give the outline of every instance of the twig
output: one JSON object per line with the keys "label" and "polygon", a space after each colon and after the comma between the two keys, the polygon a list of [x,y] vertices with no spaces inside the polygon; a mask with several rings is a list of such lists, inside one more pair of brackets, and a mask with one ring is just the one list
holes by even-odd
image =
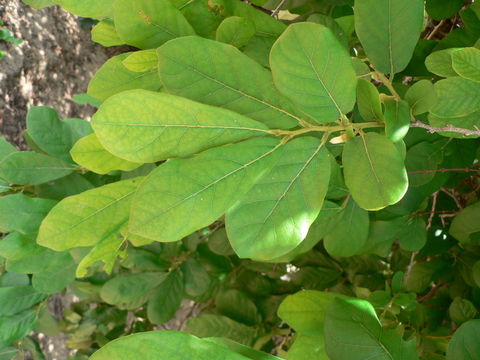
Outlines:
{"label": "twig", "polygon": [[439,192],[438,191],[432,194],[432,204],[431,213],[428,219],[428,222],[426,228],[427,231],[431,228],[433,219],[435,212],[437,200]]}
{"label": "twig", "polygon": [[480,129],[476,125],[474,130],[456,127],[452,125],[448,124],[444,126],[440,127],[432,126],[421,122],[417,120],[415,122],[411,123],[411,127],[427,129],[429,133],[448,132],[452,132],[461,134],[464,136],[470,136],[474,135],[476,136],[480,136]]}
{"label": "twig", "polygon": [[277,17],[283,5],[285,4],[286,0],[281,0],[279,4],[277,6],[273,11],[271,14],[272,17]]}
{"label": "twig", "polygon": [[431,40],[441,27],[444,25],[445,21],[446,20],[441,20],[434,28],[430,34],[426,37],[426,40]]}
{"label": "twig", "polygon": [[456,197],[454,192],[447,189],[443,187],[439,190],[441,191],[447,195],[454,200],[455,203],[460,210],[464,208],[463,207],[458,198]]}
{"label": "twig", "polygon": [[480,172],[480,167],[479,169],[467,168],[443,168],[439,169],[432,169],[420,170],[408,171],[409,174],[424,174],[428,173],[445,172]]}
{"label": "twig", "polygon": [[[451,215],[455,215],[459,212],[456,210],[438,210],[433,212],[435,214],[444,214]],[[414,214],[407,216],[410,218],[422,216],[427,215],[431,215],[432,213],[432,211],[427,211],[429,212],[422,212]]]}

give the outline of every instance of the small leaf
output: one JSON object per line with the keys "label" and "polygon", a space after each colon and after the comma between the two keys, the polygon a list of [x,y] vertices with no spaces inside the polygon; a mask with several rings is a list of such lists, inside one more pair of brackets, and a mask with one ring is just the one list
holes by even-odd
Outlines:
{"label": "small leaf", "polygon": [[328,153],[319,139],[308,137],[303,137],[292,141],[283,146],[279,160],[274,166],[243,198],[238,204],[227,212],[226,219],[226,229],[232,246],[239,257],[260,260],[269,260],[283,255],[297,247],[305,238],[311,225],[320,213],[327,190],[330,177],[330,161]]}
{"label": "small leaf", "polygon": [[406,68],[410,60],[421,33],[422,29],[424,12],[424,0],[360,0],[355,2],[355,26],[358,37],[369,59],[376,67],[379,71],[389,74],[394,74],[400,72]]}
{"label": "small leaf", "polygon": [[461,297],[455,297],[448,310],[450,318],[456,323],[460,325],[476,317],[478,312],[472,302],[466,299],[462,299]]}
{"label": "small leaf", "polygon": [[393,100],[387,100],[384,102],[385,106],[384,120],[385,122],[385,134],[391,141],[395,143],[401,141],[405,137],[409,130],[410,124],[410,112],[409,105],[403,100],[399,101]]}
{"label": "small leaf", "polygon": [[480,82],[480,49],[473,47],[469,47],[452,53],[452,65],[454,70],[462,77],[473,81]]}
{"label": "small leaf", "polygon": [[360,114],[365,121],[383,121],[382,106],[380,100],[379,93],[375,85],[369,81],[364,79],[359,79],[357,86],[357,104]]}
{"label": "small leaf", "polygon": [[426,184],[434,178],[435,172],[428,170],[436,170],[443,159],[443,148],[445,143],[443,141],[435,144],[425,142],[421,142],[413,146],[407,151],[407,155],[405,160],[405,164],[408,171],[409,181],[411,186],[421,186]]}
{"label": "small leaf", "polygon": [[[435,83],[435,91],[437,95],[437,102],[431,109],[430,113],[441,118],[457,118],[466,116],[474,113],[480,111],[480,83],[459,77],[452,77],[447,79],[441,80]],[[468,97],[464,96],[469,93]]]}
{"label": "small leaf", "polygon": [[43,266],[34,273],[32,280],[32,286],[38,291],[47,294],[53,294],[66,288],[69,284],[75,280],[75,271],[76,265],[70,253],[66,252],[52,252],[48,250],[42,255]]}
{"label": "small leaf", "polygon": [[78,140],[73,147],[70,152],[73,159],[76,163],[85,168],[99,174],[106,174],[114,170],[131,171],[141,166],[143,164],[133,162],[116,157],[105,149],[100,143],[96,134],[91,134]]}
{"label": "small leaf", "polygon": [[289,360],[329,360],[325,350],[325,345],[324,341],[323,336],[310,336],[299,334],[295,339],[292,345],[288,351],[287,358]]}
{"label": "small leaf", "polygon": [[[269,138],[260,138],[208,150],[193,158],[172,160],[163,164],[150,174],[137,191],[132,207],[131,218],[129,226],[130,232],[148,238],[166,242],[176,241],[210,224],[220,217],[252,187],[273,165],[279,153],[275,151],[279,146],[278,140]],[[210,171],[205,172],[206,166]]]}
{"label": "small leaf", "polygon": [[35,310],[28,310],[12,316],[6,316],[1,318],[0,325],[0,349],[12,344],[17,341],[28,335],[33,329],[38,319]]}
{"label": "small leaf", "polygon": [[117,233],[126,223],[129,217],[130,203],[132,196],[136,189],[140,180],[136,179],[126,180],[106,185],[66,198],[56,205],[44,220],[40,228],[37,243],[59,251],[81,246],[93,246],[103,239]]}
{"label": "small leaf", "polygon": [[232,16],[227,18],[221,23],[217,29],[216,36],[216,40],[220,42],[226,43],[234,46],[237,48],[241,48],[245,46],[255,34],[256,32],[255,24],[251,20],[244,18],[236,16]]}
{"label": "small leaf", "polygon": [[119,36],[126,44],[143,49],[148,49],[155,48],[174,38],[195,34],[193,29],[178,9],[176,9],[170,1],[142,0],[120,0],[115,2],[114,9],[114,19],[116,30]]}
{"label": "small leaf", "polygon": [[0,177],[13,184],[26,185],[35,185],[45,183],[69,175],[75,168],[61,160],[42,154],[34,152],[23,151],[13,153],[4,158],[0,163]]}
{"label": "small leaf", "polygon": [[230,111],[205,105],[172,95],[141,90],[131,90],[114,96],[107,100],[93,117],[93,126],[99,140],[107,150],[118,157],[137,162],[153,162],[169,158],[190,155],[200,152],[209,148],[258,136],[263,136],[268,133],[265,125]]}
{"label": "small leaf", "polygon": [[461,212],[457,214],[455,218],[454,218],[450,227],[449,233],[459,241],[462,243],[471,243],[478,244],[478,235],[480,232],[480,223],[478,220],[480,217],[480,202],[476,202],[462,210]]}
{"label": "small leaf", "polygon": [[350,139],[344,147],[342,159],[343,159],[345,182],[359,206],[367,210],[378,210],[390,205],[394,204],[401,200],[408,188],[408,179],[402,157],[391,141],[387,138],[376,133],[369,133]]}
{"label": "small leaf", "polygon": [[399,243],[401,248],[406,251],[418,251],[424,247],[427,241],[427,232],[425,220],[420,216],[416,216],[409,218],[407,222],[403,227],[398,236]]}
{"label": "small leaf", "polygon": [[405,95],[405,99],[410,106],[411,111],[414,116],[429,112],[432,107],[436,104],[437,100],[434,87],[432,83],[428,80],[420,80],[411,86],[407,91]]}
{"label": "small leaf", "polygon": [[450,48],[431,53],[425,60],[425,64],[428,70],[433,73],[440,76],[445,77],[456,76],[458,75],[454,69],[453,70],[452,57],[453,53],[460,50],[460,48]]}
{"label": "small leaf", "polygon": [[29,308],[43,300],[46,296],[36,291],[33,287],[29,285],[23,286],[4,286],[0,287],[0,316],[7,316],[14,315],[19,312]]}
{"label": "small leaf", "polygon": [[101,21],[93,27],[91,34],[92,36],[92,41],[100,44],[106,47],[123,45],[124,41],[120,39],[116,31],[113,21],[106,19]]}
{"label": "small leaf", "polygon": [[162,324],[172,319],[180,306],[184,293],[184,289],[183,276],[181,271],[177,270],[171,272],[157,288],[148,303],[147,312],[149,321],[155,324]]}
{"label": "small leaf", "polygon": [[350,58],[346,50],[327,27],[312,23],[298,23],[289,26],[286,31],[282,34],[273,47],[270,56],[270,63],[275,84],[278,89],[297,104],[300,109],[319,123],[324,123],[333,121],[352,110],[355,102],[356,84],[357,78]]}
{"label": "small leaf", "polygon": [[181,268],[184,277],[185,293],[189,296],[193,297],[197,297],[201,296],[208,291],[210,286],[211,282],[209,275],[203,266],[194,258],[190,257],[188,260],[182,263]]}
{"label": "small leaf", "polygon": [[155,49],[148,49],[150,50],[137,51],[130,54],[127,58],[123,60],[123,64],[128,70],[136,72],[144,72],[158,68],[158,57]]}
{"label": "small leaf", "polygon": [[440,20],[447,19],[451,17],[457,13],[462,8],[463,4],[463,0],[451,0],[447,1],[439,0],[426,0],[426,9],[429,16],[436,20]]}
{"label": "small leaf", "polygon": [[227,289],[229,290],[219,292],[215,298],[215,304],[219,313],[244,324],[249,325],[254,325],[261,322],[261,316],[254,302],[244,293],[235,289]]}
{"label": "small leaf", "polygon": [[0,137],[0,162],[6,157],[11,154],[14,153],[19,152],[16,148],[5,139],[2,137]]}

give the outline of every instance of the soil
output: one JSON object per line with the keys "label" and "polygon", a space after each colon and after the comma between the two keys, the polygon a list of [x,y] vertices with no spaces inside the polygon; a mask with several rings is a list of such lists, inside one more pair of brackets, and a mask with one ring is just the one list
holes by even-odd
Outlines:
{"label": "soil", "polygon": [[5,24],[1,27],[9,29],[14,36],[23,40],[22,44],[14,45],[0,40],[0,50],[6,51],[6,56],[0,60],[0,134],[21,148],[25,146],[22,137],[27,112],[30,107],[36,105],[46,105],[56,109],[61,118],[73,117],[88,118],[94,113],[91,107],[74,103],[71,99],[73,95],[86,92],[88,82],[95,72],[109,57],[109,50],[90,41],[90,30],[81,28],[78,18],[68,13],[59,7],[51,7],[41,10],[36,10],[24,4],[19,0],[0,0],[0,19]]}

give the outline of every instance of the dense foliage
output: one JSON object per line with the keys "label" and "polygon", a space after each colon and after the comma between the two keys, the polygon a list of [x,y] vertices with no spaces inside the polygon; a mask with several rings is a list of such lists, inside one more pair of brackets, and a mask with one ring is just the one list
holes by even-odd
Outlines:
{"label": "dense foliage", "polygon": [[[25,137],[32,151],[18,151],[5,141],[0,141],[0,230],[5,234],[0,243],[0,359],[8,359],[25,350],[42,357],[29,333],[32,329],[49,334],[69,332],[69,347],[80,350],[75,359],[200,359],[265,360],[466,359],[480,359],[480,165],[480,3],[451,0],[301,0],[243,2],[233,0],[27,0],[39,8],[57,3],[74,14],[99,20],[92,31],[92,40],[105,46],[128,45],[130,50],[108,60],[91,79],[87,93],[76,96],[76,101],[99,107],[91,122],[79,119],[60,119],[52,108],[35,106],[29,110]],[[79,298],[58,323],[45,307],[49,296],[68,288]],[[180,306],[191,308],[181,332],[164,331]]]}

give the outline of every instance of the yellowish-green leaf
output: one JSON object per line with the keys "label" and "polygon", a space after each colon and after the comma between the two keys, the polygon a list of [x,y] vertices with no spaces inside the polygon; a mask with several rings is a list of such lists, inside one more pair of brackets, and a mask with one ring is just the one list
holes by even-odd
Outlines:
{"label": "yellowish-green leaf", "polygon": [[144,50],[138,51],[131,53],[124,61],[123,59],[123,64],[128,70],[136,72],[144,72],[158,68],[158,58],[157,53],[155,48],[150,50]]}
{"label": "yellowish-green leaf", "polygon": [[93,18],[101,18],[113,15],[113,5],[116,0],[53,0],[68,11],[74,14],[82,17]]}
{"label": "yellowish-green leaf", "polygon": [[441,118],[458,118],[467,116],[480,110],[480,83],[459,77],[451,77],[437,82],[434,86],[437,97],[437,102],[431,109],[431,114]]}
{"label": "yellowish-green leaf", "polygon": [[402,100],[398,101],[390,99],[384,102],[385,108],[384,118],[385,126],[385,133],[388,138],[393,142],[397,142],[401,140],[405,137],[409,130],[410,124],[410,111],[408,103]]}
{"label": "yellowish-green leaf", "polygon": [[453,63],[452,56],[454,52],[461,50],[461,48],[449,48],[431,53],[425,60],[425,64],[428,70],[433,73],[440,76],[445,77],[456,76],[458,75],[453,68],[452,61]]}
{"label": "yellowish-green leaf", "polygon": [[405,99],[410,106],[411,112],[414,116],[422,114],[429,111],[434,106],[437,101],[435,90],[433,84],[428,80],[420,80],[411,86],[407,91],[405,95]]}
{"label": "yellowish-green leaf", "polygon": [[94,172],[100,174],[106,174],[114,170],[130,171],[135,169],[142,165],[141,163],[137,163],[122,159],[115,156],[106,150],[100,143],[96,135],[97,134],[91,134],[79,140],[74,146],[70,152],[74,161],[81,166]]}
{"label": "yellowish-green leaf", "polygon": [[255,24],[249,19],[236,16],[232,16],[227,18],[221,23],[217,29],[216,36],[216,40],[225,43],[232,45],[238,48],[244,47],[255,34],[256,32]]}
{"label": "yellowish-green leaf", "polygon": [[106,19],[101,21],[93,27],[92,32],[92,41],[100,44],[106,47],[123,45],[124,43],[122,39],[118,35],[115,28],[113,21]]}
{"label": "yellowish-green leaf", "polygon": [[365,121],[383,121],[382,105],[381,105],[379,93],[375,85],[368,80],[364,79],[359,79],[357,86],[357,104],[360,114]]}
{"label": "yellowish-green leaf", "polygon": [[480,49],[473,47],[469,47],[452,53],[452,64],[454,71],[462,77],[473,81],[480,82]]}

